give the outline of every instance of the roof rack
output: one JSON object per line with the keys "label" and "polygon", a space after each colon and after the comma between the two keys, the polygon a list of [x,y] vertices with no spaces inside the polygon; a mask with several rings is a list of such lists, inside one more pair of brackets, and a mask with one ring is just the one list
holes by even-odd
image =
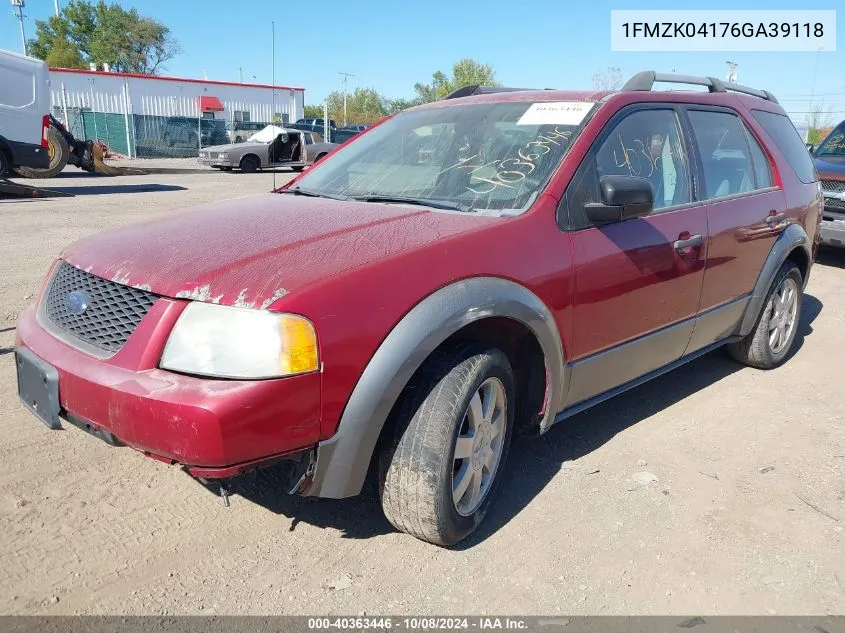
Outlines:
{"label": "roof rack", "polygon": [[[455,90],[444,97],[443,100],[453,99],[458,98],[477,95],[498,93],[505,92],[514,92],[535,90],[537,89],[504,87],[496,87],[477,85],[466,85]],[[544,90],[551,90],[549,87]]]}
{"label": "roof rack", "polygon": [[773,94],[765,90],[760,90],[739,84],[727,82],[713,77],[694,76],[669,73],[658,73],[654,71],[643,71],[636,74],[622,87],[622,91],[651,91],[654,83],[676,83],[696,85],[707,87],[709,92],[713,93],[717,92],[722,93],[730,91],[755,96],[775,103],[779,103]]}

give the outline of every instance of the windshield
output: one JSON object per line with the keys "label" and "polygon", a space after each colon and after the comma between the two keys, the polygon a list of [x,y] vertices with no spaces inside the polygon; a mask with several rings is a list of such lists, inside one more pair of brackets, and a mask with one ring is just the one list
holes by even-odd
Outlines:
{"label": "windshield", "polygon": [[816,154],[819,156],[834,156],[845,157],[845,125],[840,125],[830,134],[820,146]]}
{"label": "windshield", "polygon": [[402,198],[439,203],[474,211],[490,210],[514,213],[524,211],[537,197],[575,138],[579,124],[593,104],[576,102],[548,103],[513,102],[490,104],[454,105],[403,112],[363,135],[323,163],[320,168],[304,175],[296,185],[312,194],[353,198]]}

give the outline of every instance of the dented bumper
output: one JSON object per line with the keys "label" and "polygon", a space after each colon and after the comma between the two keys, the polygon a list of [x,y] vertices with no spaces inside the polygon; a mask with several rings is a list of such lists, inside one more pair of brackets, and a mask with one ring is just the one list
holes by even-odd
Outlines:
{"label": "dented bumper", "polygon": [[108,359],[96,358],[58,338],[41,326],[33,306],[29,308],[19,318],[16,345],[26,349],[57,371],[61,417],[102,438],[111,438],[113,444],[124,444],[164,461],[182,464],[194,475],[208,478],[227,477],[311,447],[318,441],[320,402],[320,374],[308,374],[280,379],[248,381],[207,379],[160,370],[157,365],[169,331],[182,309],[184,302],[159,299],[121,350]]}

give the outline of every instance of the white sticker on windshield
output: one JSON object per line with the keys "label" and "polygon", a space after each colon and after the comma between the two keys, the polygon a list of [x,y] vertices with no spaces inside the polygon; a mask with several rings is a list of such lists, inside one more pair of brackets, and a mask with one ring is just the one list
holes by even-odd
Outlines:
{"label": "white sticker on windshield", "polygon": [[517,122],[517,125],[547,125],[551,124],[566,125],[579,125],[593,106],[594,102],[573,102],[547,102],[535,103],[530,106]]}

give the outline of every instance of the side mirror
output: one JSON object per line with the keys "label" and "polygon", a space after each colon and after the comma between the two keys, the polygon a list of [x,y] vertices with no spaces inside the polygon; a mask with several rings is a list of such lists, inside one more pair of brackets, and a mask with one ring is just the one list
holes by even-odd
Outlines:
{"label": "side mirror", "polygon": [[601,203],[590,203],[585,206],[586,215],[593,223],[600,224],[625,220],[645,216],[651,213],[653,209],[653,191],[651,183],[646,179],[632,176],[608,175],[601,177],[599,182],[601,199]]}
{"label": "side mirror", "polygon": [[812,143],[806,143],[806,147],[808,151],[811,155],[814,153],[816,148],[815,147]]}

